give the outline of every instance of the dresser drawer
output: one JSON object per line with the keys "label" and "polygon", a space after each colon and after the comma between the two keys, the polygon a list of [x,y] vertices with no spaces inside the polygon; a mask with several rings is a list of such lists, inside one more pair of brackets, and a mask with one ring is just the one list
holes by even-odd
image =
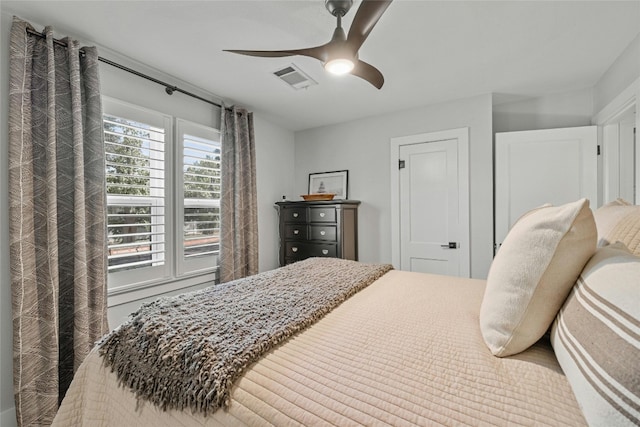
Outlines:
{"label": "dresser drawer", "polygon": [[337,257],[337,244],[309,244],[307,249],[310,257]]}
{"label": "dresser drawer", "polygon": [[311,225],[310,228],[310,240],[315,240],[330,241],[334,242],[337,241],[337,230],[335,225]]}
{"label": "dresser drawer", "polygon": [[303,223],[307,221],[307,209],[304,207],[291,207],[282,209],[282,214],[285,222],[301,222]]}
{"label": "dresser drawer", "polygon": [[290,242],[285,242],[285,257],[287,258],[299,260],[311,257],[337,257],[337,245],[335,244],[308,243]]}
{"label": "dresser drawer", "polygon": [[309,209],[309,222],[336,222],[336,209],[332,207],[314,207]]}
{"label": "dresser drawer", "polygon": [[285,257],[294,259],[299,260],[307,258],[314,255],[310,255],[309,247],[307,244],[298,242],[285,242]]}
{"label": "dresser drawer", "polygon": [[285,226],[284,235],[285,239],[307,240],[307,224],[289,224]]}

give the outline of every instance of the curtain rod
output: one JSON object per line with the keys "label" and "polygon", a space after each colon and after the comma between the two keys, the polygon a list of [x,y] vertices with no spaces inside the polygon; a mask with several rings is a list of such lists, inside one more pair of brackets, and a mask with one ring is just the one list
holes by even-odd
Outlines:
{"label": "curtain rod", "polygon": [[[172,85],[140,72],[105,58],[98,56],[98,60],[121,70],[128,72],[137,76],[151,81],[165,87],[165,91],[168,95],[172,95],[175,92],[179,92],[199,100],[221,108],[223,108],[222,105],[182,89],[174,85]],[[29,28],[26,28],[27,34],[43,38],[47,37],[42,33],[38,32]],[[56,44],[67,48],[68,44],[60,40],[54,38],[53,41]],[[80,52],[84,53],[81,48]]]}

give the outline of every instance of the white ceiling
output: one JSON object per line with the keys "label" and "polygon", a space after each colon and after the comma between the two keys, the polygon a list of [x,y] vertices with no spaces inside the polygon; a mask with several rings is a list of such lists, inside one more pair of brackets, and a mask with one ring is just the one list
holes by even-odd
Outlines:
{"label": "white ceiling", "polygon": [[[323,0],[291,1],[53,1],[3,1],[1,8],[37,24],[52,25],[57,33],[69,35],[116,51],[219,96],[260,112],[289,129],[299,130],[486,93],[494,93],[510,98],[526,98],[592,87],[640,31],[640,1],[420,1],[394,0],[360,50],[360,58],[381,70],[385,77],[385,86],[380,90],[353,76],[327,76],[318,60],[301,57],[279,58],[254,58],[225,53],[221,49],[289,49],[315,46],[328,42],[335,26],[335,19],[326,11]],[[320,84],[295,92],[270,73],[293,62]],[[343,23],[347,30],[359,4],[357,0]]]}

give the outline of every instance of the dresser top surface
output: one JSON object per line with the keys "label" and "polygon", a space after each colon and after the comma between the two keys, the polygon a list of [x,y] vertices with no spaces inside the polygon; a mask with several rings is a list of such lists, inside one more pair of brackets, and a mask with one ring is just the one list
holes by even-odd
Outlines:
{"label": "dresser top surface", "polygon": [[275,204],[281,207],[296,206],[310,206],[337,205],[335,204],[344,205],[358,205],[362,202],[358,200],[328,200],[326,201],[284,201],[276,202]]}

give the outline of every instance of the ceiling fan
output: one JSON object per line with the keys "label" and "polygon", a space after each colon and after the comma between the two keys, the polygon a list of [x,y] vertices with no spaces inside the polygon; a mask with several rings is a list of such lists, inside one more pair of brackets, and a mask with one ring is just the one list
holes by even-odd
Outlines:
{"label": "ceiling fan", "polygon": [[324,45],[308,48],[288,50],[265,51],[259,50],[223,50],[229,52],[245,55],[263,57],[281,57],[299,55],[315,58],[323,62],[325,69],[334,74],[345,74],[350,73],[367,81],[379,89],[384,85],[384,78],[381,72],[373,66],[363,61],[358,58],[358,51],[391,2],[393,0],[363,0],[357,11],[347,36],[342,27],[342,17],[350,10],[354,0],[325,0],[325,6],[330,13],[337,18],[337,26],[330,41]]}

